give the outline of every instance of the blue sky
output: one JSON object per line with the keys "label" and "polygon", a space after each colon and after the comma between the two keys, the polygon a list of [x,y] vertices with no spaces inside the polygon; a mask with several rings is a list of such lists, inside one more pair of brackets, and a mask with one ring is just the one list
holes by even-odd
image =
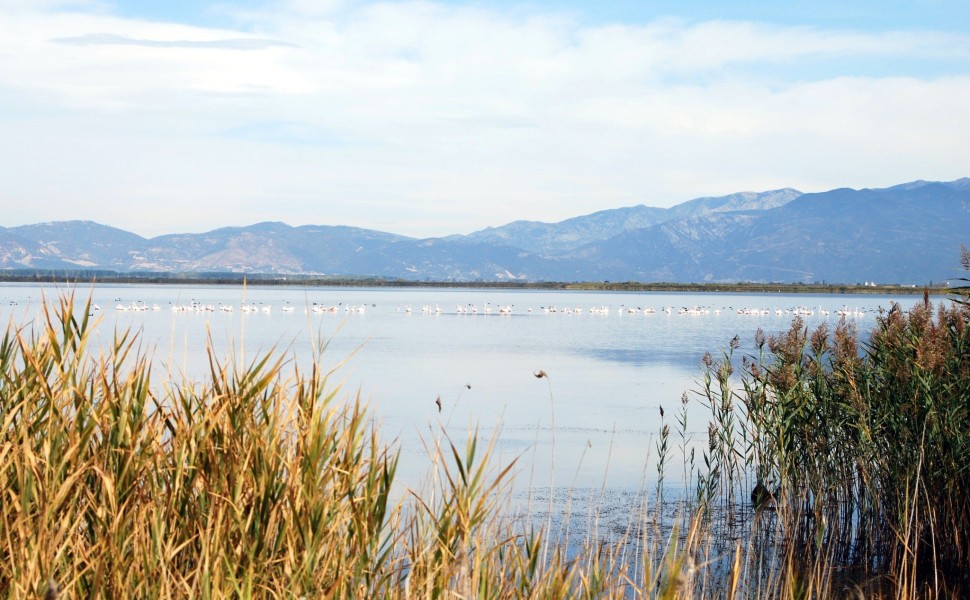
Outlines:
{"label": "blue sky", "polygon": [[556,221],[604,209],[638,204],[669,206],[695,197],[792,187],[811,192],[840,187],[882,187],[915,179],[950,180],[970,175],[970,6],[962,1],[866,2],[640,1],[592,2],[272,0],[216,1],[0,0],[0,176],[4,211],[0,227],[60,219],[89,219],[150,236],[274,220],[292,224],[345,224],[422,237],[468,232],[518,219]]}

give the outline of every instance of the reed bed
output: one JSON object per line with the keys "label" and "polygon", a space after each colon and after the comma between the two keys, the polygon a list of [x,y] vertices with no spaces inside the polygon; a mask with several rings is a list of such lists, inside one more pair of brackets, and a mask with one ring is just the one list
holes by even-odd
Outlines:
{"label": "reed bed", "polygon": [[[803,598],[845,595],[899,597],[958,595],[967,591],[969,406],[968,308],[923,305],[908,314],[890,310],[865,347],[848,325],[809,334],[797,320],[786,335],[757,338],[758,355],[736,361],[732,343],[720,359],[706,358],[700,394],[712,411],[708,442],[695,458],[684,397],[673,435],[662,412],[658,437],[643,443],[659,453],[657,494],[644,494],[619,531],[601,531],[596,515],[577,541],[551,532],[551,521],[525,517],[509,501],[514,464],[494,464],[491,445],[476,434],[457,442],[441,431],[428,444],[429,475],[419,489],[396,492],[396,448],[383,442],[360,396],[344,395],[317,364],[304,371],[273,351],[244,364],[209,353],[209,377],[197,382],[153,373],[151,355],[129,331],[116,332],[108,345],[95,341],[89,308],[68,294],[45,306],[42,318],[28,327],[10,325],[0,342],[0,591],[6,597],[271,598]],[[665,500],[663,480],[679,470],[696,491],[685,499]],[[684,457],[681,470],[670,462],[675,445]]]}
{"label": "reed bed", "polygon": [[203,381],[155,380],[149,356],[130,332],[117,332],[108,348],[92,343],[90,308],[67,296],[45,306],[42,318],[29,328],[10,326],[0,342],[0,551],[0,593],[8,597],[168,597],[375,598],[513,597],[620,596],[626,588],[607,552],[588,562],[570,562],[547,542],[542,530],[530,530],[504,510],[510,464],[495,473],[489,446],[479,447],[477,435],[460,445],[442,435],[433,442],[429,464],[434,467],[425,489],[396,497],[392,490],[398,457],[395,449],[382,443],[360,397],[342,398],[318,366],[303,372],[272,352],[242,366],[209,354],[209,376]]}
{"label": "reed bed", "polygon": [[923,302],[907,313],[894,306],[881,316],[869,340],[863,344],[854,328],[842,320],[831,333],[824,324],[811,332],[796,318],[788,332],[775,336],[756,335],[757,355],[735,358],[736,340],[718,360],[707,355],[701,395],[711,410],[709,450],[703,454],[706,468],[699,476],[698,495],[703,507],[718,503],[730,507],[737,497],[749,497],[759,513],[768,508],[776,524],[770,538],[796,572],[834,593],[833,584],[853,589],[866,597],[967,597],[970,593],[970,309],[964,300],[934,306],[926,295]]}

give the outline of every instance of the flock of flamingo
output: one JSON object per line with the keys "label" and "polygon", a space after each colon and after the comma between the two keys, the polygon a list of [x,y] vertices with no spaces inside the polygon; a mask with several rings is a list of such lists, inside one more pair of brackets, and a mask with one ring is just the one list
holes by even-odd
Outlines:
{"label": "flock of flamingo", "polygon": [[[670,315],[707,315],[711,314],[720,315],[723,311],[735,312],[739,315],[769,315],[773,313],[777,316],[829,316],[832,311],[823,307],[797,307],[769,309],[765,308],[713,308],[696,306],[684,307],[664,306],[658,312]],[[544,306],[539,309],[544,314],[558,313],[568,315],[609,315],[615,311],[611,306],[568,306],[564,307]],[[489,314],[510,315],[515,312],[514,305],[504,305],[496,308],[487,303],[480,311],[476,304],[459,305],[455,307],[454,314],[462,315],[469,314]],[[616,311],[617,315],[630,314],[657,314],[658,310],[652,307],[628,307],[621,305]],[[837,316],[859,318],[866,314],[866,309],[845,307],[835,311]],[[444,314],[443,308],[437,305],[423,305],[419,311],[423,314]],[[417,312],[408,305],[397,309],[406,314]],[[534,312],[531,307],[524,310],[530,315]]]}
{"label": "flock of flamingo", "polygon": [[[187,304],[170,303],[169,310],[173,313],[212,313],[216,312],[231,313],[235,311],[235,305],[220,303],[216,305],[193,301]],[[366,309],[365,304],[355,305],[321,305],[315,303],[311,306],[306,306],[303,313],[337,313],[341,312],[354,313],[364,313]],[[140,301],[134,301],[126,304],[120,303],[115,307],[118,312],[157,312],[162,310],[161,306],[156,303],[151,305]],[[274,309],[270,304],[243,303],[238,307],[241,313],[272,313]],[[284,313],[295,313],[295,307],[288,302],[280,305],[279,310]],[[100,310],[99,305],[94,305],[92,310]]]}
{"label": "flock of flamingo", "polygon": [[[396,311],[408,315],[415,313],[426,315],[452,314],[459,315],[501,315],[506,316],[518,313],[532,314],[538,312],[543,314],[588,315],[650,315],[659,313],[670,315],[719,315],[723,312],[733,312],[739,315],[763,316],[773,314],[777,316],[829,316],[832,311],[821,306],[813,307],[766,308],[734,307],[713,308],[700,306],[684,307],[664,306],[660,308],[621,305],[616,309],[610,306],[542,306],[536,312],[530,307],[518,312],[511,304],[496,306],[486,302],[481,308],[475,304],[457,304],[453,311],[444,311],[439,304],[426,304],[415,310],[411,305],[398,306]],[[170,303],[168,309],[174,313],[234,313],[236,305],[220,303],[215,304],[192,301],[184,304]],[[365,304],[346,304],[329,305],[314,303],[304,307],[303,314],[330,314],[345,313],[364,314],[368,308]],[[118,312],[155,312],[163,310],[161,306],[140,301],[118,303],[115,307]],[[238,308],[241,313],[273,313],[273,305],[260,303],[241,303]],[[844,306],[834,311],[838,317],[862,318],[869,310]],[[278,307],[279,312],[296,313],[296,307],[287,301]],[[94,305],[93,310],[100,310],[99,305]]]}
{"label": "flock of flamingo", "polygon": [[[438,304],[426,304],[414,309],[411,304],[396,307],[397,312],[404,314],[440,315],[444,314],[463,315],[503,315],[524,314],[601,315],[651,315],[655,314],[678,315],[719,315],[724,313],[753,316],[815,316],[828,317],[833,313],[839,317],[850,318],[861,318],[868,314],[882,309],[844,307],[833,310],[820,306],[811,307],[799,306],[784,308],[743,307],[737,308],[730,306],[716,308],[704,306],[663,306],[658,309],[651,306],[632,306],[620,305],[617,309],[607,305],[579,306],[541,306],[537,311],[532,308],[520,309],[510,304],[499,305],[466,303],[456,305],[452,312],[445,310]],[[284,313],[296,313],[299,307],[287,301],[275,306],[267,303],[244,302],[238,305],[222,303],[215,304],[192,300],[186,303],[169,302],[167,310],[173,313],[233,313],[238,311],[244,314],[258,313],[269,314],[278,311]],[[303,314],[363,314],[369,309],[367,304],[325,304],[316,302],[304,306]],[[163,310],[161,305],[140,300],[126,302],[116,299],[115,311],[123,313],[158,312]],[[103,310],[98,304],[91,304],[91,311],[96,312]],[[19,302],[11,300],[9,304],[14,307]]]}

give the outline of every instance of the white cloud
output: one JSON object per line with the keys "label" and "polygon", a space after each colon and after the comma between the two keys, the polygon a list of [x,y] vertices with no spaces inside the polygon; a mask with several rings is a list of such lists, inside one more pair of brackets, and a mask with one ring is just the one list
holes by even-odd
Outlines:
{"label": "white cloud", "polygon": [[[963,134],[970,129],[970,111],[961,100],[970,97],[970,36],[913,32],[866,33],[739,22],[686,22],[668,18],[644,24],[583,25],[574,15],[506,12],[433,3],[291,2],[276,3],[264,13],[219,7],[239,24],[219,29],[111,16],[102,10],[34,11],[0,6],[0,98],[6,108],[0,116],[0,178],[12,182],[5,194],[19,205],[4,225],[66,217],[90,218],[152,234],[274,219],[297,223],[342,223],[418,235],[463,232],[516,219],[557,220],[602,209],[638,203],[667,205],[697,196],[792,185],[818,191],[829,187],[890,185],[909,178],[942,179],[965,176]],[[880,63],[881,72],[867,73],[870,62]],[[897,61],[908,70],[891,71]]]}
{"label": "white cloud", "polygon": [[267,39],[253,38],[220,39],[212,40],[163,40],[141,39],[113,34],[88,34],[79,36],[62,38],[52,38],[52,42],[78,46],[108,45],[137,46],[156,48],[228,49],[233,50],[259,50],[276,47],[291,47],[295,45]]}

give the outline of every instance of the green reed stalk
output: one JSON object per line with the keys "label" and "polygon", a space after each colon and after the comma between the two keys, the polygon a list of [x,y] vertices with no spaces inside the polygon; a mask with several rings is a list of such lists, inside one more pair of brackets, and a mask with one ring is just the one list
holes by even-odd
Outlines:
{"label": "green reed stalk", "polygon": [[728,450],[736,439],[744,446],[745,465],[760,486],[758,494],[770,494],[787,544],[813,565],[855,569],[863,580],[878,574],[896,574],[906,595],[932,590],[970,590],[966,567],[970,553],[970,538],[963,524],[970,515],[970,481],[966,467],[970,456],[970,307],[956,303],[935,307],[926,299],[906,314],[896,305],[879,318],[870,340],[862,344],[854,328],[842,320],[831,335],[824,325],[810,334],[800,319],[795,319],[787,333],[765,339],[762,333],[755,336],[758,355],[742,361],[741,402],[734,406],[724,398],[730,393],[730,350],[720,362],[707,358],[702,400],[712,411],[710,455],[705,454],[706,471],[700,482],[720,476],[721,486],[698,487],[701,494],[721,493],[730,504],[730,477],[718,470],[733,472]]}

